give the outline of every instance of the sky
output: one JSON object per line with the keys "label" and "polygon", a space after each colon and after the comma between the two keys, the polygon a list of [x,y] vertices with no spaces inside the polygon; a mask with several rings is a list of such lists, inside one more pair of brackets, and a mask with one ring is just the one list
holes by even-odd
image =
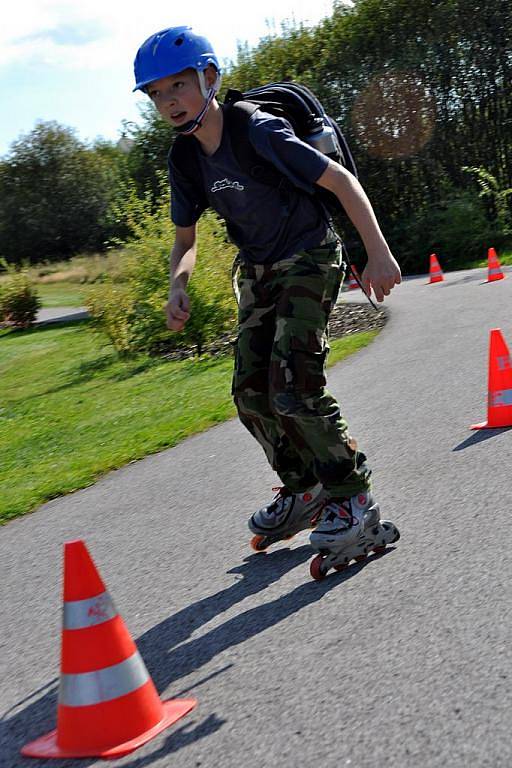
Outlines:
{"label": "sky", "polygon": [[332,0],[257,0],[253,2],[226,0],[190,0],[186,3],[173,3],[168,0],[147,0],[133,4],[118,0],[24,0],[4,3],[0,13],[0,102],[2,106],[0,125],[0,157],[7,157],[13,142],[31,131],[39,120],[52,120],[74,129],[81,140],[88,142],[98,137],[116,141],[121,136],[122,120],[140,122],[139,106],[147,97],[133,92],[133,61],[139,45],[154,32],[171,26],[190,25],[199,33],[208,37],[221,61],[235,60],[238,42],[256,45],[261,37],[273,32],[280,33],[282,21],[293,20],[313,25],[332,13]]}

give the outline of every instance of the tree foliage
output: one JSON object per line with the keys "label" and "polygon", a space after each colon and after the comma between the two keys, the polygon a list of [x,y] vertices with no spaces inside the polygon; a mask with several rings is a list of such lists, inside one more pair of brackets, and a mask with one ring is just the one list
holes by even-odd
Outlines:
{"label": "tree foliage", "polygon": [[92,148],[88,148],[76,138],[74,131],[55,122],[39,122],[32,131],[14,143],[9,156],[0,163],[0,252],[10,263],[35,262],[68,257],[80,251],[103,249],[107,240],[116,233],[116,224],[110,212],[116,196],[120,179],[126,174],[124,157],[108,142],[99,142]]}
{"label": "tree foliage", "polygon": [[124,126],[125,132],[132,144],[127,160],[127,164],[130,176],[135,183],[138,194],[142,199],[148,191],[155,206],[160,198],[160,189],[159,174],[167,168],[167,156],[175,134],[170,127],[160,116],[153,104],[149,102],[141,108],[142,123],[138,124],[125,122]]}

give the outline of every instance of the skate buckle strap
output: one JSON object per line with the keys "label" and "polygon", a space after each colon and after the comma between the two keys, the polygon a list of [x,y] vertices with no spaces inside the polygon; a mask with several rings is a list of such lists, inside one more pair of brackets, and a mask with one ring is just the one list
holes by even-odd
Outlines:
{"label": "skate buckle strap", "polygon": [[285,486],[281,486],[276,486],[272,487],[272,491],[277,494],[277,496],[281,499],[283,499],[289,497],[293,495],[291,491]]}
{"label": "skate buckle strap", "polygon": [[285,486],[276,486],[272,487],[272,492],[276,492],[281,496],[286,497],[292,495],[291,491]]}
{"label": "skate buckle strap", "polygon": [[350,500],[340,502],[332,500],[326,500],[323,506],[322,510],[324,513],[325,518],[329,518],[332,520],[337,517],[347,522],[348,527],[352,527],[358,523],[357,519],[354,516],[351,509]]}
{"label": "skate buckle strap", "polygon": [[312,492],[307,491],[302,494],[298,493],[294,494],[285,486],[274,486],[271,491],[276,492],[281,497],[285,498],[294,495],[302,496],[303,502],[309,503],[313,498]]}
{"label": "skate buckle strap", "polygon": [[285,499],[289,498],[292,495],[288,489],[284,486],[277,486],[272,488],[272,491],[276,493],[276,494],[272,500],[266,508],[267,514],[270,514],[271,511],[279,509],[280,512],[284,509]]}

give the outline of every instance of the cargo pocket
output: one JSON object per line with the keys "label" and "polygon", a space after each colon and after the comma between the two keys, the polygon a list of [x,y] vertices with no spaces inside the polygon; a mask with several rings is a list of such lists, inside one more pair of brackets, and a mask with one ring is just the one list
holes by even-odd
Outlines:
{"label": "cargo pocket", "polygon": [[310,329],[303,333],[299,335],[293,335],[290,340],[288,363],[288,368],[290,375],[286,388],[302,393],[315,393],[326,387],[325,366],[326,357],[329,350],[326,334],[321,332],[317,329]]}
{"label": "cargo pocket", "polygon": [[328,315],[336,303],[345,277],[345,264],[341,259],[341,253],[338,252],[334,263],[329,267],[322,304]]}

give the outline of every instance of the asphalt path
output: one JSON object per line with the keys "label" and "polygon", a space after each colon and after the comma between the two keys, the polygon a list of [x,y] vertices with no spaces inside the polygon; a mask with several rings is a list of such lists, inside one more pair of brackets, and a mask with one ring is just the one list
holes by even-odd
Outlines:
{"label": "asphalt path", "polygon": [[[54,727],[59,666],[62,542],[84,538],[163,698],[195,695],[200,703],[194,711],[138,751],[118,761],[119,766],[239,767],[279,766],[466,768],[511,766],[512,552],[511,501],[512,429],[469,431],[469,425],[486,418],[488,330],[498,326],[512,348],[512,278],[486,285],[484,269],[448,274],[444,283],[427,286],[425,277],[407,280],[389,297],[390,321],[374,343],[329,371],[329,382],[374,469],[375,490],[385,516],[397,524],[403,536],[394,548],[317,583],[310,580],[308,563],[312,555],[305,533],[265,554],[251,554],[246,518],[269,497],[276,480],[256,442],[234,420],[108,475],[89,488],[48,503],[35,512],[4,527],[0,532],[1,648],[0,710],[3,716],[0,761],[9,768],[31,763],[17,754],[20,746]],[[57,766],[98,765],[94,759],[51,763]],[[361,300],[355,290],[349,300]]]}
{"label": "asphalt path", "polygon": [[40,326],[57,322],[70,321],[86,319],[90,315],[85,307],[59,307],[57,308],[43,308],[38,311],[36,321],[33,325]]}

